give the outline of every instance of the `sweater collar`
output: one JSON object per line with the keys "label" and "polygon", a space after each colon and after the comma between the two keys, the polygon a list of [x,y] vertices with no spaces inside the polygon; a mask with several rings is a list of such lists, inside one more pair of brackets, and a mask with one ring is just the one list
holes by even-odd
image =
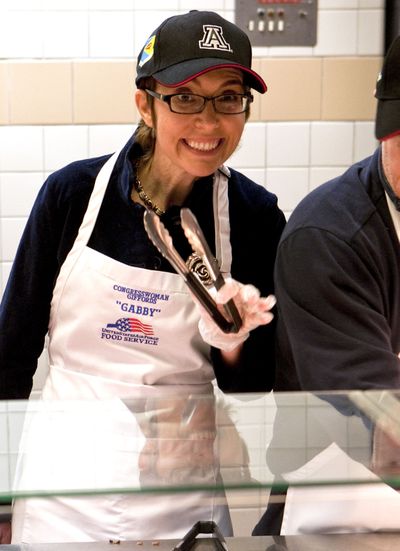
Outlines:
{"label": "sweater collar", "polygon": [[400,211],[400,198],[397,197],[389,183],[384,172],[382,158],[382,150],[380,146],[379,151],[379,161],[378,166],[379,176],[382,184],[387,194],[391,201],[394,205],[397,211]]}

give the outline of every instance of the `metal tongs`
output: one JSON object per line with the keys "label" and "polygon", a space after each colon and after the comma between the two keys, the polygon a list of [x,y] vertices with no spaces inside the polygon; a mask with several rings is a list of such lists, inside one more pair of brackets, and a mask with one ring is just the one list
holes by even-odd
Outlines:
{"label": "metal tongs", "polygon": [[[222,331],[226,333],[237,333],[242,325],[242,321],[233,299],[229,300],[224,306],[226,317],[222,314],[212,296],[194,273],[188,267],[173,245],[172,239],[168,231],[158,216],[150,210],[146,210],[144,216],[144,223],[146,231],[151,240],[164,257],[171,263],[177,273],[181,275],[191,291]],[[208,270],[214,286],[218,290],[224,285],[225,281],[216,260],[212,254],[196,218],[188,208],[182,208],[181,213],[181,221],[184,232],[194,252],[201,258]]]}

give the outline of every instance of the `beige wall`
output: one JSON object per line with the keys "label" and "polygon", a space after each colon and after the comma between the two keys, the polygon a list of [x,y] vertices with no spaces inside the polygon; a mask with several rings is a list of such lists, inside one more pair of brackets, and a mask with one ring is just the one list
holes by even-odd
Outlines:
{"label": "beige wall", "polygon": [[[93,124],[120,124],[137,122],[137,113],[133,102],[135,68],[134,61],[6,61],[0,62],[0,125]],[[264,97],[257,94],[252,113],[251,121],[277,121],[372,120],[375,113],[375,100],[373,96],[376,78],[382,61],[380,57],[312,57],[298,58],[255,58],[253,67],[260,72],[270,88]]]}

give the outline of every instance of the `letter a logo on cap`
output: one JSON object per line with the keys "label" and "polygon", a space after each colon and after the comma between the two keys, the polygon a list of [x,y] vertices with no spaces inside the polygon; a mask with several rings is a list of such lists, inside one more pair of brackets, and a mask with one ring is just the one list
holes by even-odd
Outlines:
{"label": "letter a logo on cap", "polygon": [[232,52],[232,50],[229,43],[227,43],[223,35],[223,30],[221,26],[213,25],[203,25],[203,32],[204,32],[202,40],[199,41],[199,47],[202,49],[211,49],[222,50]]}

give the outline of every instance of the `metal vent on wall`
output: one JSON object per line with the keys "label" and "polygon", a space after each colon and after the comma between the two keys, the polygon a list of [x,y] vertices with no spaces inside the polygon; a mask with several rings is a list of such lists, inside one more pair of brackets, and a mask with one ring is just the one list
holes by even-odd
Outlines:
{"label": "metal vent on wall", "polygon": [[235,23],[247,33],[253,46],[315,46],[317,37],[317,0],[288,0],[284,1],[270,0],[235,0]]}

